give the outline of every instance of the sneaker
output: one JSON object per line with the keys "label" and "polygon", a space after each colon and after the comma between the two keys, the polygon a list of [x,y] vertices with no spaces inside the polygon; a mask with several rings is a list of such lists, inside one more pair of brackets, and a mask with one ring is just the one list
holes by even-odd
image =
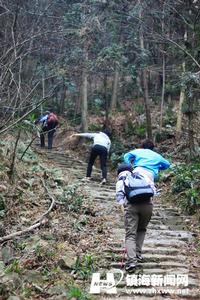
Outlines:
{"label": "sneaker", "polygon": [[91,180],[91,177],[84,177],[82,180],[82,181],[87,182]]}
{"label": "sneaker", "polygon": [[138,263],[139,262],[143,262],[144,260],[143,256],[141,255],[136,255]]}
{"label": "sneaker", "polygon": [[106,183],[106,179],[104,178],[101,182],[100,184],[103,185],[107,184]]}
{"label": "sneaker", "polygon": [[137,267],[136,263],[129,263],[125,265],[125,271],[130,273],[135,271],[136,267]]}

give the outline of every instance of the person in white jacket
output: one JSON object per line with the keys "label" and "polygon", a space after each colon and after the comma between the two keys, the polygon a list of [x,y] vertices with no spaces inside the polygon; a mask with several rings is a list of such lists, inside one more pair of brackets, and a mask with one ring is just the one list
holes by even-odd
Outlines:
{"label": "person in white jacket", "polygon": [[102,131],[97,133],[77,133],[72,135],[72,137],[74,136],[78,136],[93,139],[93,143],[89,158],[86,176],[86,179],[90,180],[93,166],[96,159],[99,155],[102,174],[102,179],[101,184],[105,184],[107,180],[107,162],[108,154],[110,150],[111,143],[110,136],[110,130],[106,129]]}

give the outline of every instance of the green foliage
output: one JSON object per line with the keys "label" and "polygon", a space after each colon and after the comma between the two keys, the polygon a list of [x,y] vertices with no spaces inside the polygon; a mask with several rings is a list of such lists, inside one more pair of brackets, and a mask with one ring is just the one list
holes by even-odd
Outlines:
{"label": "green foliage", "polygon": [[125,132],[127,136],[132,136],[134,135],[138,137],[139,138],[145,138],[146,134],[146,125],[142,123],[142,124],[135,123],[131,120],[133,119],[127,119],[125,123]]}
{"label": "green foliage", "polygon": [[112,168],[115,169],[119,163],[123,161],[123,154],[119,154],[113,153],[111,155],[111,160]]}
{"label": "green foliage", "polygon": [[87,300],[91,299],[89,295],[84,291],[78,287],[74,286],[70,286],[72,287],[69,287],[69,289],[67,293],[67,299],[72,300],[70,299],[83,300]]}
{"label": "green foliage", "polygon": [[61,196],[59,196],[59,201],[64,203],[68,211],[78,212],[81,208],[84,200],[84,196],[81,193],[80,188],[79,190],[79,185],[76,184],[68,187],[64,190]]}
{"label": "green foliage", "polygon": [[74,116],[74,112],[73,115],[69,115],[70,121],[71,126],[75,126],[80,125],[81,121],[81,115],[82,114],[78,113]]}
{"label": "green foliage", "polygon": [[24,298],[26,298],[26,299],[31,297],[32,292],[32,288],[28,286],[24,286],[22,290],[22,293],[21,293]]}
{"label": "green foliage", "polygon": [[123,161],[123,156],[126,151],[126,147],[125,149],[123,142],[122,141],[117,139],[116,137],[112,142],[111,153],[110,161],[111,161],[112,166],[113,170],[118,164],[119,163]]}
{"label": "green foliage", "polygon": [[182,112],[187,115],[188,114],[193,113],[191,114],[196,114],[200,109],[199,101],[195,101],[197,100],[195,99],[188,98],[184,100],[182,107]]}
{"label": "green foliage", "polygon": [[179,165],[174,168],[174,176],[175,174],[172,184],[172,193],[175,194],[179,194],[180,196],[177,200],[178,204],[186,211],[189,213],[195,213],[196,209],[200,206],[200,184],[199,186],[200,178],[200,163],[195,163],[197,164],[183,164]]}
{"label": "green foliage", "polygon": [[176,125],[177,116],[174,113],[172,109],[173,109],[173,106],[169,105],[168,104],[163,120],[163,126],[169,125],[174,126]]}
{"label": "green foliage", "polygon": [[93,256],[89,254],[86,254],[81,260],[80,257],[77,257],[75,264],[73,268],[74,273],[76,273],[78,277],[79,277],[84,280],[87,280],[93,272],[94,272],[97,265],[96,266],[96,262]]}
{"label": "green foliage", "polygon": [[100,126],[96,124],[90,124],[88,128],[88,131],[94,132],[98,132],[103,128],[100,128]]}
{"label": "green foliage", "polygon": [[10,273],[14,273],[12,272],[16,273],[21,274],[22,272],[23,271],[21,265],[20,267],[20,262],[18,260],[14,260],[5,270],[5,273],[9,274]]}
{"label": "green foliage", "polygon": [[156,131],[154,134],[155,138],[155,142],[159,143],[164,141],[170,138],[171,136],[169,132],[164,130],[163,129],[160,133],[160,131]]}
{"label": "green foliage", "polygon": [[135,58],[135,62],[136,66],[139,66],[141,68],[146,67],[150,61],[150,59],[151,55],[149,50],[145,49],[141,49],[140,52],[136,53],[138,54],[136,60]]}
{"label": "green foliage", "polygon": [[134,109],[136,113],[140,115],[144,114],[145,110],[144,105],[137,103],[139,104],[134,104]]}
{"label": "green foliage", "polygon": [[27,244],[25,241],[15,240],[13,242],[14,247],[16,250],[20,250],[21,252],[26,248]]}
{"label": "green foliage", "polygon": [[[200,82],[200,77],[199,73],[188,72],[184,73],[184,74],[181,79],[181,86],[187,89],[189,86],[190,88],[198,86]],[[192,96],[191,91],[191,89],[187,90],[187,92],[189,97]]]}
{"label": "green foliage", "polygon": [[113,43],[111,46],[105,47],[101,50],[97,59],[96,65],[97,64],[98,68],[99,67],[107,68],[112,67],[114,71],[115,63],[116,62],[118,62],[122,60],[122,55],[123,47],[118,44]]}
{"label": "green foliage", "polygon": [[33,173],[35,173],[43,171],[44,169],[41,165],[37,164],[39,165],[34,165],[31,170],[32,170]]}
{"label": "green foliage", "polygon": [[36,256],[38,260],[39,261],[41,262],[46,260],[47,259],[53,259],[55,257],[56,253],[51,249],[43,247],[40,245],[38,243],[34,249]]}
{"label": "green foliage", "polygon": [[135,131],[134,132],[137,137],[141,138],[145,138],[146,134],[146,126],[142,124],[140,125],[135,127]]}
{"label": "green foliage", "polygon": [[167,94],[172,96],[176,96],[180,94],[180,88],[179,84],[180,83],[176,84],[175,80],[173,80],[172,76],[169,80],[169,81],[166,82],[165,91],[166,96]]}
{"label": "green foliage", "polygon": [[[29,148],[26,152],[23,158],[23,161],[29,163],[38,163],[38,157],[36,153],[31,150],[33,149]],[[24,142],[19,142],[17,152],[17,153],[20,158],[22,154],[23,154],[27,147],[28,146],[23,143]],[[27,144],[31,142],[29,141],[27,141]]]}
{"label": "green foliage", "polygon": [[87,216],[84,216],[80,219],[82,220],[74,220],[73,224],[73,228],[78,232],[78,231],[82,231],[84,226],[86,226],[88,222],[88,220]]}
{"label": "green foliage", "polygon": [[129,135],[133,135],[135,131],[135,125],[132,121],[132,119],[128,119],[130,118],[126,119],[124,127],[126,135],[131,136]]}
{"label": "green foliage", "polygon": [[91,102],[91,111],[93,114],[97,114],[100,113],[103,108],[104,104],[103,98],[102,100],[100,97],[94,97],[96,98],[91,97],[93,98]]}

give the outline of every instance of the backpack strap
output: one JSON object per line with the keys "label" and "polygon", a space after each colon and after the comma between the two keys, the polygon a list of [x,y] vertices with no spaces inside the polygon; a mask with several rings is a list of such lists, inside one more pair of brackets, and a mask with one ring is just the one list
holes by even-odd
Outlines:
{"label": "backpack strap", "polygon": [[119,180],[123,180],[123,182],[126,178],[126,176],[121,176],[117,179]]}

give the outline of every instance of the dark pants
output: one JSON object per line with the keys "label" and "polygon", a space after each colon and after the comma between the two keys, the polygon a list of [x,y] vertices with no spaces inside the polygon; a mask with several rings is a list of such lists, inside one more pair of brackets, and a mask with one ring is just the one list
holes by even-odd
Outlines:
{"label": "dark pants", "polygon": [[107,151],[106,147],[104,147],[100,145],[96,145],[92,147],[89,159],[87,170],[87,177],[90,177],[92,172],[92,168],[97,157],[98,156],[100,157],[100,161],[102,174],[102,178],[105,179],[107,178],[107,169],[106,165],[107,161]]}
{"label": "dark pants", "polygon": [[42,131],[40,135],[40,137],[41,147],[44,148],[45,146],[45,135],[47,132],[48,138],[48,149],[52,149],[53,141],[53,137],[55,130],[56,129],[48,129],[48,131],[45,127],[45,129],[42,129]]}

